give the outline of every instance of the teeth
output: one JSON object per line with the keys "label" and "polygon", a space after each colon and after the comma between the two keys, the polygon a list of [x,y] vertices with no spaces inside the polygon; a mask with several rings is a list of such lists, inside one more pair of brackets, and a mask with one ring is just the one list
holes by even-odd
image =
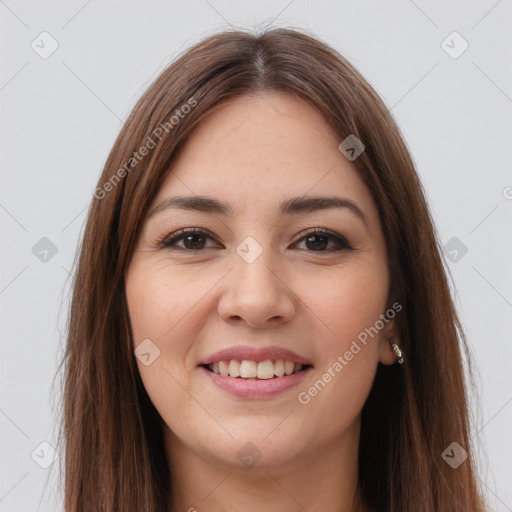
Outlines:
{"label": "teeth", "polygon": [[276,376],[281,377],[284,375],[284,361],[280,359],[276,361],[274,367],[275,367],[274,370]]}
{"label": "teeth", "polygon": [[257,376],[257,363],[254,361],[244,360],[241,362],[240,369],[240,377],[245,378],[253,378]]}
{"label": "teeth", "polygon": [[274,365],[271,360],[264,360],[266,361],[259,362],[257,366],[257,377],[260,379],[270,379],[274,377]]}
{"label": "teeth", "polygon": [[224,376],[228,376],[228,366],[226,362],[224,361],[220,361],[219,364],[219,370],[221,375]]}
{"label": "teeth", "polygon": [[294,363],[290,361],[285,361],[280,359],[275,361],[269,360],[258,362],[247,360],[238,361],[240,360],[221,361],[209,364],[208,366],[211,371],[222,376],[239,377],[249,379],[271,379],[275,377],[280,377],[297,373],[303,369],[303,365],[298,363]]}
{"label": "teeth", "polygon": [[240,361],[236,360],[231,360],[229,363],[228,370],[230,378],[231,377],[239,377],[240,375]]}
{"label": "teeth", "polygon": [[294,367],[293,374],[297,373],[302,370],[303,366],[302,364],[295,364]]}

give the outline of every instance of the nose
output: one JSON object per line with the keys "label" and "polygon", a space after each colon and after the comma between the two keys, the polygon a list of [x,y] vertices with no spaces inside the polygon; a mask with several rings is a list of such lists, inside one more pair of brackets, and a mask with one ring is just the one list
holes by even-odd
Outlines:
{"label": "nose", "polygon": [[219,301],[218,311],[221,318],[228,322],[244,322],[252,328],[264,328],[288,322],[294,317],[297,307],[297,299],[292,289],[293,284],[282,269],[272,259],[268,248],[256,260],[249,263],[237,254],[234,255],[234,267],[224,281],[224,290]]}

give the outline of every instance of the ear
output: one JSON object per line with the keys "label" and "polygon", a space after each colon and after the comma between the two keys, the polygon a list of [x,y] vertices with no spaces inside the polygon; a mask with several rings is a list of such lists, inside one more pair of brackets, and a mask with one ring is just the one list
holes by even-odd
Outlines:
{"label": "ear", "polygon": [[385,327],[381,330],[379,338],[378,354],[379,362],[385,365],[391,365],[397,362],[398,359],[391,345],[391,341],[400,346],[400,335],[398,331],[396,320],[394,319],[388,322]]}

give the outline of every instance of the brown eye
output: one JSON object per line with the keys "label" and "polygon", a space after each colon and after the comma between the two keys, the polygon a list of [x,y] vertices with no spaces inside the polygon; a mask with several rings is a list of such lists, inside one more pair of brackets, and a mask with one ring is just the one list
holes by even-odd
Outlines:
{"label": "brown eye", "polygon": [[311,244],[311,246],[308,245],[308,248],[313,248],[314,250],[319,249],[325,249],[329,242],[329,237],[324,235],[311,235],[305,238],[305,240],[306,244]]}
{"label": "brown eye", "polygon": [[[212,238],[206,231],[196,228],[189,228],[180,230],[172,235],[172,236],[166,239],[161,244],[161,248],[178,249],[193,252],[201,251],[210,247],[205,247],[205,239]],[[183,241],[183,247],[176,244],[180,242]]]}
{"label": "brown eye", "polygon": [[[352,250],[351,245],[342,237],[322,228],[312,228],[302,233],[302,237],[296,244],[304,242],[308,251],[321,253],[326,252],[333,252],[343,250]],[[161,248],[181,250],[191,252],[199,252],[206,249],[213,248],[205,246],[207,239],[213,240],[213,237],[205,230],[198,228],[186,228],[180,230],[164,240],[159,244]],[[330,242],[335,245],[328,248]],[[183,245],[178,245],[181,241]]]}
{"label": "brown eye", "polygon": [[[197,235],[191,234],[193,235],[188,235],[181,237],[184,243],[186,249],[192,250],[195,249],[203,249],[204,243],[204,235],[200,234],[195,234]],[[202,241],[201,243],[201,239],[203,239]],[[198,241],[199,238],[199,243]]]}
{"label": "brown eye", "polygon": [[[311,250],[310,252],[331,252],[346,249],[350,250],[352,248],[348,242],[344,238],[324,229],[314,228],[306,231],[306,234],[297,243],[304,241],[307,248]],[[335,244],[334,248],[326,249],[330,241]]]}

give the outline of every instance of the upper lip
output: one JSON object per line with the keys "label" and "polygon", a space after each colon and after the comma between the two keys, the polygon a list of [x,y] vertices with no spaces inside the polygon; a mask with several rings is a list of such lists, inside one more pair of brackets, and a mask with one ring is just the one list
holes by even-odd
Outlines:
{"label": "upper lip", "polygon": [[259,348],[246,346],[236,346],[220,350],[204,359],[198,364],[205,365],[216,362],[235,360],[249,360],[257,362],[268,360],[276,360],[281,359],[285,361],[289,361],[305,365],[313,364],[307,359],[286,348],[275,346],[263,347]]}

